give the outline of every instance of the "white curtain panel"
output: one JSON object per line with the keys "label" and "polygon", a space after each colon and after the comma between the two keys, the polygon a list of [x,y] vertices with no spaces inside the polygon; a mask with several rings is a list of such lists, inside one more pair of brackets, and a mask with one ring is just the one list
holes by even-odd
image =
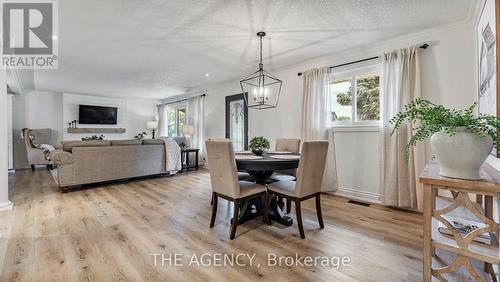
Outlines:
{"label": "white curtain panel", "polygon": [[303,75],[303,92],[302,115],[302,136],[303,140],[327,140],[328,128],[330,127],[331,113],[329,82],[329,67],[324,67],[322,68],[317,68],[306,71]]}
{"label": "white curtain panel", "polygon": [[331,97],[329,85],[329,73],[330,68],[325,67],[321,68],[317,68],[306,71],[303,75],[302,132],[302,140],[306,141],[311,140],[329,140],[329,145],[322,187],[322,192],[335,191],[338,189],[338,185],[334,145],[333,131],[331,133]]}
{"label": "white curtain panel", "polygon": [[204,164],[203,160],[205,159],[205,145],[204,141],[205,137],[204,130],[204,120],[205,96],[195,96],[197,97],[190,98],[187,103],[187,124],[194,126],[194,132],[190,138],[191,148],[200,148],[199,155],[199,160],[200,166]]}
{"label": "white curtain panel", "polygon": [[167,117],[168,105],[160,105],[157,107],[158,115],[158,137],[167,137],[168,135],[168,124]]}
{"label": "white curtain panel", "polygon": [[417,45],[393,51],[382,56],[382,70],[383,124],[383,141],[384,149],[383,164],[384,175],[382,189],[382,199],[384,204],[392,206],[417,209],[421,207],[422,190],[418,181],[418,177],[425,164],[425,146],[421,144],[417,147],[411,148],[409,162],[404,158],[404,149],[412,135],[412,124],[403,126],[391,136],[393,127],[388,121],[398,113],[404,109],[404,105],[416,98],[421,96],[420,70]]}

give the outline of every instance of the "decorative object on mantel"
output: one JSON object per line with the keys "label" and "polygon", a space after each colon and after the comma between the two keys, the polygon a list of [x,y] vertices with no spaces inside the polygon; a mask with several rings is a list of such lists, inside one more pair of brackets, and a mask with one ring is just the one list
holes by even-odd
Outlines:
{"label": "decorative object on mantel", "polygon": [[259,69],[242,80],[240,81],[240,85],[248,108],[264,109],[277,107],[281,91],[282,81],[266,71],[264,71],[262,59],[262,38],[267,34],[262,31],[257,33],[260,40],[260,54]]}
{"label": "decorative object on mantel", "polygon": [[261,136],[257,137],[255,137],[251,139],[249,143],[248,148],[252,150],[252,151],[255,155],[260,156],[265,153],[269,148],[270,150],[270,142],[265,138]]}
{"label": "decorative object on mantel", "polygon": [[423,141],[431,136],[431,148],[438,161],[440,169],[439,174],[446,177],[475,180],[481,179],[479,171],[495,144],[498,151],[498,140],[496,131],[500,128],[500,120],[494,116],[481,114],[475,117],[474,113],[477,103],[464,110],[449,109],[426,100],[418,98],[405,106],[405,111],[397,113],[389,122],[394,125],[393,133],[407,121],[412,128],[413,135],[405,148],[405,157],[409,158],[409,147],[416,145],[418,141]]}
{"label": "decorative object on mantel", "polygon": [[147,121],[147,129],[151,129],[152,131],[152,139],[155,139],[155,130],[158,129],[158,121],[154,120],[152,121]]}
{"label": "decorative object on mantel", "polygon": [[139,133],[135,136],[133,137],[138,140],[143,140],[144,138],[147,134],[146,132],[141,132],[143,133]]}
{"label": "decorative object on mantel", "polygon": [[103,135],[91,135],[93,136],[86,137],[82,137],[81,139],[82,141],[95,140],[104,140],[105,136]]}
{"label": "decorative object on mantel", "polygon": [[69,133],[125,133],[127,129],[123,128],[68,128],[67,131]]}
{"label": "decorative object on mantel", "polygon": [[76,120],[74,120],[68,123],[68,128],[77,128],[77,125],[78,121]]}

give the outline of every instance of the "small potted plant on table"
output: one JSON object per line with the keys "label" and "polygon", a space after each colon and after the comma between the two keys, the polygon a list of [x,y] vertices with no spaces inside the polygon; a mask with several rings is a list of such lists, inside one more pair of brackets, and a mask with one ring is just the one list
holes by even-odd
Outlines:
{"label": "small potted plant on table", "polygon": [[250,140],[248,147],[251,149],[254,154],[260,156],[266,152],[270,147],[270,142],[265,138],[261,136],[257,137],[255,137]]}
{"label": "small potted plant on table", "polygon": [[390,121],[394,128],[392,134],[408,121],[412,127],[412,136],[405,148],[405,158],[409,159],[409,148],[430,137],[431,148],[438,161],[440,169],[440,175],[447,177],[474,180],[481,179],[479,171],[494,146],[498,149],[497,131],[500,127],[500,120],[494,116],[481,114],[477,117],[474,113],[477,103],[464,110],[449,109],[426,100],[418,98],[405,106],[405,110],[396,114]]}

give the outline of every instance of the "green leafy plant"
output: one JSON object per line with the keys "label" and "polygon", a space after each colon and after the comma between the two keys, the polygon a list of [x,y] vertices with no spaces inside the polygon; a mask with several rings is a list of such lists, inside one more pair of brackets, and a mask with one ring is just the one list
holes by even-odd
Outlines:
{"label": "green leafy plant", "polygon": [[431,137],[435,133],[443,130],[450,136],[456,134],[457,127],[465,127],[472,133],[480,137],[491,136],[498,151],[499,143],[497,136],[497,131],[500,127],[500,119],[491,115],[481,114],[477,116],[474,114],[477,103],[464,110],[448,109],[440,105],[437,105],[425,99],[417,98],[405,106],[404,111],[398,113],[389,121],[394,127],[391,136],[397,130],[402,127],[405,122],[409,122],[412,127],[413,135],[405,148],[405,157],[408,161],[409,155],[409,148],[416,145],[419,142]]}
{"label": "green leafy plant", "polygon": [[135,136],[133,137],[138,140],[143,140],[147,134],[146,132],[141,132],[143,133],[139,133]]}
{"label": "green leafy plant", "polygon": [[91,135],[93,136],[85,137],[81,138],[82,141],[99,140],[104,140],[105,136],[103,135]]}
{"label": "green leafy plant", "polygon": [[265,138],[261,136],[257,137],[255,137],[251,139],[248,146],[250,149],[257,150],[261,150],[270,149],[270,142]]}

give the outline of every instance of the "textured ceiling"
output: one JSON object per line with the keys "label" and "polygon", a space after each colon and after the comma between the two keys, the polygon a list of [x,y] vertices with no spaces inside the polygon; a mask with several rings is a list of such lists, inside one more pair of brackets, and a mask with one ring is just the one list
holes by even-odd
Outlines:
{"label": "textured ceiling", "polygon": [[40,70],[35,72],[35,85],[37,89],[106,95],[121,95],[141,97],[162,98],[178,94],[197,87],[241,77],[254,70],[258,56],[258,43],[255,33],[263,29],[269,34],[264,40],[264,61],[266,68],[271,69],[293,64],[355,46],[363,45],[427,28],[465,20],[469,17],[475,1],[465,0],[335,0],[202,1],[198,0],[167,1],[162,0],[65,0],[59,2],[59,70]]}

